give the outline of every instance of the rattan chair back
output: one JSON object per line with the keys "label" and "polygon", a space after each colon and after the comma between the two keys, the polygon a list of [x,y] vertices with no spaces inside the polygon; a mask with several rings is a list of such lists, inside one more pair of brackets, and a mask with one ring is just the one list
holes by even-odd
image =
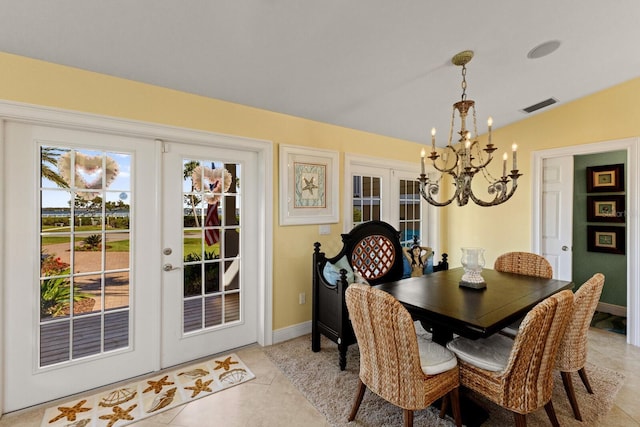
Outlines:
{"label": "rattan chair back", "polygon": [[574,295],[573,312],[556,357],[556,367],[560,370],[565,390],[576,419],[582,421],[582,417],[578,405],[570,373],[577,371],[587,391],[593,395],[593,391],[589,382],[585,368],[587,356],[587,333],[604,285],[605,278],[603,274],[597,272],[577,290]]}
{"label": "rattan chair back", "polygon": [[422,369],[414,323],[409,313],[394,297],[383,291],[361,284],[351,284],[346,291],[346,302],[349,314],[357,340],[360,353],[360,381],[370,390],[387,401],[406,410],[414,410],[426,408],[432,403],[455,389],[457,398],[457,389],[459,385],[458,367],[436,375],[426,375]]}
{"label": "rattan chair back", "polygon": [[596,273],[588,280],[575,292],[572,317],[559,348],[556,365],[559,370],[564,371],[573,372],[577,371],[585,366],[587,355],[587,333],[597,305],[601,295],[605,279],[604,275],[600,273]]}
{"label": "rattan chair back", "polygon": [[509,252],[499,256],[494,263],[494,270],[503,272],[507,272],[524,275],[551,279],[553,276],[553,269],[550,263],[543,257],[537,254],[526,252]]}
{"label": "rattan chair back", "polygon": [[535,306],[524,318],[520,331],[516,337],[505,369],[500,372],[488,371],[459,360],[462,385],[478,392],[499,405],[515,413],[517,422],[522,420],[523,416],[545,406],[550,417],[556,417],[550,402],[553,388],[553,371],[557,351],[570,317],[573,299],[572,291],[565,290],[546,299]]}

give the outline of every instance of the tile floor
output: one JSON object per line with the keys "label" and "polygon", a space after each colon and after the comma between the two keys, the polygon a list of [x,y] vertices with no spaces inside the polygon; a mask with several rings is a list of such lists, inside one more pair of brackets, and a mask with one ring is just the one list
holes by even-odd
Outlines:
{"label": "tile floor", "polygon": [[[168,426],[173,427],[206,427],[210,426],[241,427],[249,426],[262,427],[294,426],[317,427],[329,426],[324,419],[308,401],[299,393],[279,370],[275,367],[257,345],[234,350],[257,376],[255,380],[206,397],[139,422],[133,425],[137,427]],[[589,361],[625,373],[626,379],[624,385],[618,394],[613,409],[595,425],[604,427],[621,426],[640,426],[640,407],[638,400],[640,389],[640,348],[627,345],[623,335],[592,328],[589,333]],[[0,427],[39,427],[44,408],[33,408],[4,415],[0,420]]]}

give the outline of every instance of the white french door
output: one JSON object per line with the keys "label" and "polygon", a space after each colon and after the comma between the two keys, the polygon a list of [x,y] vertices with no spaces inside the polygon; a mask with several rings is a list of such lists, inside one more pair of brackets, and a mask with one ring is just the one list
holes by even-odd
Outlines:
{"label": "white french door", "polygon": [[2,412],[9,412],[150,372],[176,364],[259,341],[260,316],[265,317],[264,307],[257,307],[265,285],[264,239],[265,193],[264,167],[254,146],[230,150],[228,138],[220,137],[221,142],[165,143],[152,139],[7,121],[4,127],[4,160],[3,169],[5,218],[2,314],[4,318],[2,366]]}
{"label": "white french door", "polygon": [[256,342],[257,338],[258,289],[257,246],[259,240],[257,182],[257,153],[231,150],[204,145],[176,143],[165,143],[163,151],[163,195],[164,235],[162,249],[163,279],[162,361],[165,367],[214,353]]}
{"label": "white french door", "polygon": [[157,214],[151,208],[159,187],[155,179],[155,142],[150,140],[11,122],[5,124],[5,258],[3,311],[5,319],[3,410],[7,412],[159,369],[157,353],[159,307],[157,247],[159,243]]}

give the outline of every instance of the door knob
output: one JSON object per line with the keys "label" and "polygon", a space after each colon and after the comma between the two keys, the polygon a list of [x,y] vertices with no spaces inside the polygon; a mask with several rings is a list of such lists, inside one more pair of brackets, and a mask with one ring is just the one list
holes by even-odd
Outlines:
{"label": "door knob", "polygon": [[562,251],[567,251],[569,250],[568,246],[564,245],[566,246],[562,246]]}
{"label": "door knob", "polygon": [[179,267],[173,267],[172,264],[168,263],[163,265],[163,271],[167,272],[170,271],[179,269]]}

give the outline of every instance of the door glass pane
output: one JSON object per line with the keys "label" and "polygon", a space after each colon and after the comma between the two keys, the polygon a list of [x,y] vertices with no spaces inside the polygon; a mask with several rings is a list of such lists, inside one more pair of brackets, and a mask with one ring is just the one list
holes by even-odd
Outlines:
{"label": "door glass pane", "polygon": [[239,301],[239,291],[241,284],[239,273],[240,253],[240,232],[242,225],[240,214],[241,199],[240,194],[241,168],[239,164],[221,162],[209,159],[183,159],[183,186],[183,220],[183,332],[193,332],[222,325],[240,320],[239,312],[225,310],[229,298]]}
{"label": "door glass pane", "polygon": [[[40,147],[40,301],[40,366],[47,366],[129,347],[130,270],[129,234],[132,193],[130,181],[132,155],[98,150],[44,145]],[[117,315],[106,316],[108,310],[117,311]]]}
{"label": "door glass pane", "polygon": [[421,216],[420,205],[421,201],[419,191],[419,182],[414,180],[405,180],[401,179],[399,191],[399,215],[400,221],[401,242],[403,246],[411,246],[414,242],[414,238],[420,243],[422,239],[420,235],[421,225]]}
{"label": "door glass pane", "polygon": [[381,181],[379,177],[357,175],[353,175],[353,193],[352,197],[353,211],[353,225],[355,226],[361,223],[373,220],[381,220]]}

